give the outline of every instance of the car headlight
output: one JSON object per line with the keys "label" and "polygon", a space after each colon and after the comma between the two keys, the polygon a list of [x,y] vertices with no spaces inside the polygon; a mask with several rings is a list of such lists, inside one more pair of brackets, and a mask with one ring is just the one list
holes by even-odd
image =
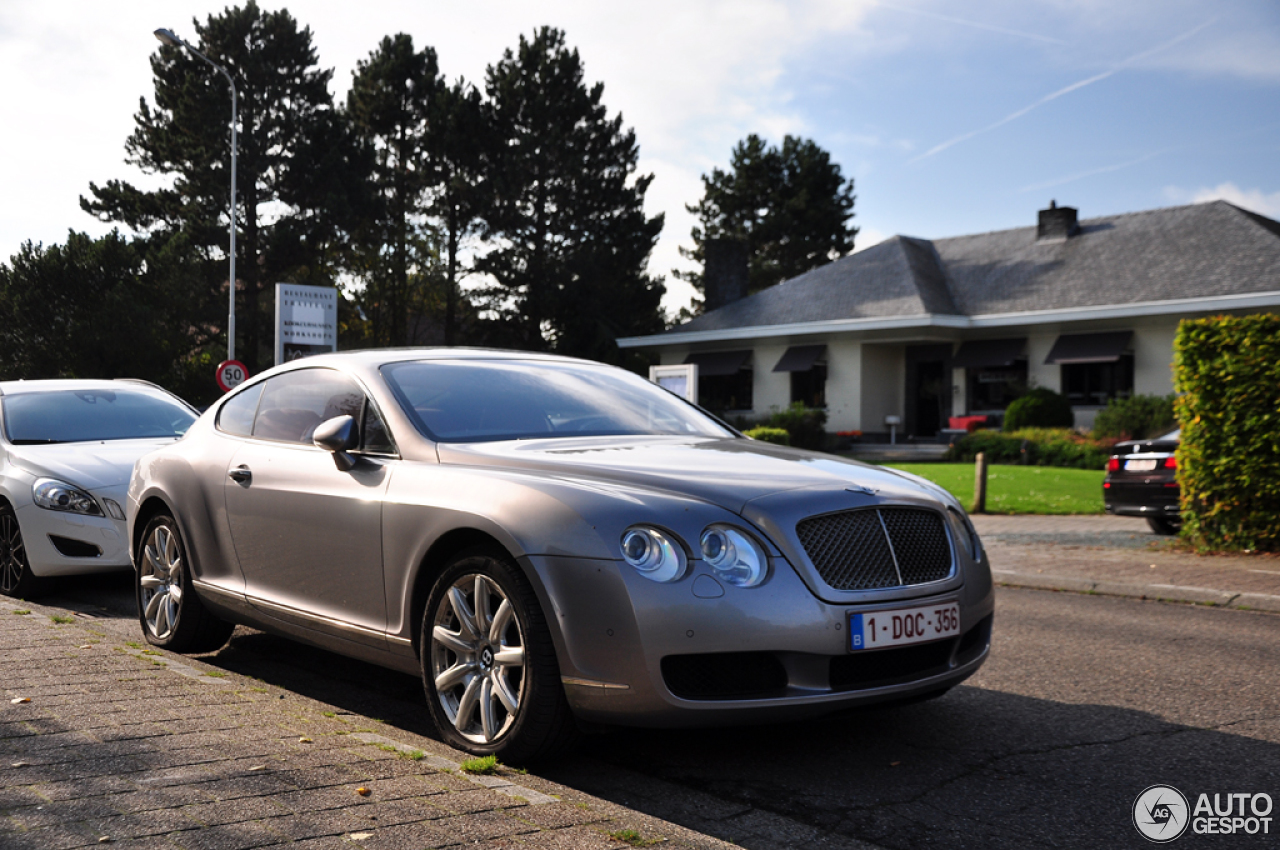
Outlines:
{"label": "car headlight", "polygon": [[703,532],[700,539],[703,558],[716,572],[721,579],[732,585],[740,587],[753,587],[762,583],[768,575],[768,559],[762,548],[747,534],[731,526],[711,525]]}
{"label": "car headlight", "polygon": [[98,516],[103,516],[103,511],[94,498],[83,490],[65,482],[53,479],[42,478],[35,481],[33,485],[33,500],[37,506],[51,510]]}
{"label": "car headlight", "polygon": [[683,548],[667,534],[655,528],[644,526],[637,526],[629,529],[622,535],[621,546],[623,559],[643,576],[657,582],[675,582],[684,575],[687,563]]}
{"label": "car headlight", "polygon": [[981,561],[981,544],[977,533],[968,517],[954,507],[947,507],[947,518],[952,531],[953,538],[973,561]]}

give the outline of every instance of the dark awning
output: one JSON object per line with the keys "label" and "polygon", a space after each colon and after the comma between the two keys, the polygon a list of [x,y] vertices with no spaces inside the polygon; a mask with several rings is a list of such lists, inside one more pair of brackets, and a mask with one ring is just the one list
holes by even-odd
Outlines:
{"label": "dark awning", "polygon": [[1132,337],[1132,330],[1088,334],[1066,334],[1059,336],[1045,360],[1045,364],[1074,364],[1115,362],[1123,355]]}
{"label": "dark awning", "polygon": [[812,369],[817,360],[824,356],[826,349],[826,344],[798,346],[790,346],[774,368],[772,372],[804,372]]}
{"label": "dark awning", "polygon": [[1012,338],[1010,339],[972,340],[963,342],[952,359],[952,368],[977,368],[1008,367],[1023,354],[1027,338]]}
{"label": "dark awning", "polygon": [[743,365],[751,357],[751,350],[739,350],[737,351],[698,352],[689,354],[685,359],[686,364],[693,363],[698,365],[699,377],[733,375],[740,371]]}

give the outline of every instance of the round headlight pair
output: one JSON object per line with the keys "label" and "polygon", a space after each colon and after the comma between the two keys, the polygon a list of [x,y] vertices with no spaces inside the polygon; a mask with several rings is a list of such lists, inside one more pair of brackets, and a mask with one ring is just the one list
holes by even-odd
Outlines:
{"label": "round headlight pair", "polygon": [[[763,548],[744,532],[731,526],[716,524],[705,529],[700,538],[701,550],[704,559],[721,580],[739,587],[755,587],[768,577],[768,560]],[[682,578],[688,568],[684,548],[668,533],[649,526],[635,526],[625,531],[621,541],[623,559],[645,577],[658,582],[672,582]]]}
{"label": "round headlight pair", "polygon": [[747,534],[733,527],[724,525],[712,525],[703,532],[700,539],[703,558],[725,582],[738,587],[753,587],[764,581],[768,573],[768,559],[762,548]]}
{"label": "round headlight pair", "polygon": [[623,559],[645,577],[658,582],[672,582],[684,576],[687,564],[683,548],[662,531],[651,527],[640,526],[627,529],[622,538],[622,549]]}

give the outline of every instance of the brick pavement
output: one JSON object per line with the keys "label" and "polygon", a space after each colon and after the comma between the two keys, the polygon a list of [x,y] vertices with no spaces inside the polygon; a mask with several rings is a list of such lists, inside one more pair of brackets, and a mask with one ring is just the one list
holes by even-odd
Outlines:
{"label": "brick pavement", "polygon": [[436,742],[194,659],[157,651],[137,641],[136,622],[87,619],[65,609],[5,599],[0,605],[0,844],[6,850],[49,850],[104,845],[164,850],[194,850],[283,846],[299,850],[428,848],[470,846],[518,848],[621,848],[644,841],[685,848],[728,848],[724,842],[506,767],[493,776],[470,776],[458,768],[464,756]]}

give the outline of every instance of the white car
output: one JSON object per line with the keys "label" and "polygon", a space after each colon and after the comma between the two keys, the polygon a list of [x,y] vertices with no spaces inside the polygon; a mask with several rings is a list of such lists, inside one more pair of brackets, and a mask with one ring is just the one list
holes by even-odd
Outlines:
{"label": "white car", "polygon": [[199,414],[171,393],[147,382],[128,380],[38,380],[0,382],[0,594],[29,599],[46,587],[49,578],[131,568],[123,503],[136,459],[181,437]]}

